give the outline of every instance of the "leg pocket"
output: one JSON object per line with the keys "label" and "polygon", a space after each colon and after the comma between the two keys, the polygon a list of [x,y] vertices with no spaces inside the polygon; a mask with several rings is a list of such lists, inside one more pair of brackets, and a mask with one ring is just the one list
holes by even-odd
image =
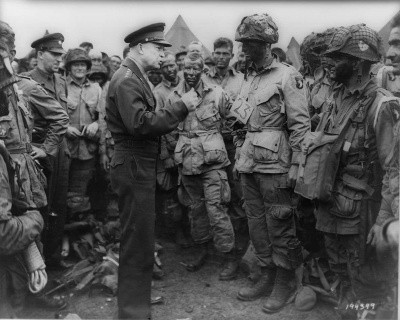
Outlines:
{"label": "leg pocket", "polygon": [[286,206],[271,206],[270,208],[270,212],[273,218],[279,220],[288,220],[289,218],[293,217],[294,211],[294,209],[290,207]]}
{"label": "leg pocket", "polygon": [[221,204],[228,204],[231,200],[231,191],[228,180],[226,172],[221,170],[222,171],[218,171],[218,174],[220,178],[221,182],[220,187],[220,192]]}
{"label": "leg pocket", "polygon": [[359,215],[359,212],[361,207],[361,203],[363,196],[362,192],[353,189],[347,186],[340,182],[339,182],[336,189],[333,193],[333,205],[331,211],[331,213],[342,218],[354,218]]}

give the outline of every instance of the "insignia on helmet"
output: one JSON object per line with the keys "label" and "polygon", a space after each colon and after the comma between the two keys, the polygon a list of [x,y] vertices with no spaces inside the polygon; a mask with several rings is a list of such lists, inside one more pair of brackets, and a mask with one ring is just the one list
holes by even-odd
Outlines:
{"label": "insignia on helmet", "polygon": [[298,89],[302,89],[303,87],[303,79],[301,77],[297,76],[295,78],[296,82],[296,86]]}
{"label": "insignia on helmet", "polygon": [[361,51],[365,51],[369,49],[369,45],[364,42],[365,41],[359,40],[358,45],[358,46]]}

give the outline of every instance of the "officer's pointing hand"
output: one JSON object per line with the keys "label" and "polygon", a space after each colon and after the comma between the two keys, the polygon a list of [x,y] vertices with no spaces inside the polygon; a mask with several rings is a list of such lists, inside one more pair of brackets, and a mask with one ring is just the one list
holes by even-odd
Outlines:
{"label": "officer's pointing hand", "polygon": [[198,95],[197,94],[193,87],[190,91],[182,95],[181,99],[186,106],[189,112],[190,112],[194,111],[199,101]]}

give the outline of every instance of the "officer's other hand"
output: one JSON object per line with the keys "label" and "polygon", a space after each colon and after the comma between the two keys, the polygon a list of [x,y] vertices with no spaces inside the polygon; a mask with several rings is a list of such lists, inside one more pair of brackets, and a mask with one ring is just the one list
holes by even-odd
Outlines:
{"label": "officer's other hand", "polygon": [[367,237],[367,244],[372,244],[370,245],[375,246],[377,245],[379,236],[380,236],[382,227],[378,225],[374,224],[369,232],[368,236]]}
{"label": "officer's other hand", "polygon": [[67,130],[66,134],[68,138],[75,139],[81,136],[81,132],[76,128],[71,126],[69,126]]}
{"label": "officer's other hand", "polygon": [[293,188],[295,187],[298,174],[298,165],[292,165],[290,168],[288,175],[288,180],[287,182],[289,187]]}
{"label": "officer's other hand", "polygon": [[83,132],[82,130],[82,135],[86,136],[91,139],[95,137],[99,128],[97,121],[92,123],[84,127]]}
{"label": "officer's other hand", "polygon": [[182,95],[181,99],[186,106],[189,112],[190,112],[194,111],[199,101],[199,99],[195,90],[193,87],[190,91]]}
{"label": "officer's other hand", "polygon": [[47,155],[43,149],[37,147],[32,145],[32,149],[33,149],[30,155],[32,156],[33,160],[37,159],[46,158]]}
{"label": "officer's other hand", "polygon": [[109,157],[105,154],[102,154],[100,157],[100,163],[102,167],[105,171],[108,171],[110,168],[110,161]]}
{"label": "officer's other hand", "polygon": [[173,159],[169,158],[164,160],[164,165],[165,169],[171,169],[175,167],[175,163]]}

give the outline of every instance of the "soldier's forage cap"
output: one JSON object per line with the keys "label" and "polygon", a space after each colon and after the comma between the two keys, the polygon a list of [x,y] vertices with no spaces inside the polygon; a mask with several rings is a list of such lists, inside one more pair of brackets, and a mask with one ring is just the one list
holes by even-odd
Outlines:
{"label": "soldier's forage cap", "polygon": [[53,34],[48,34],[39,39],[38,39],[33,42],[32,41],[31,47],[37,50],[38,51],[48,51],[63,54],[67,52],[63,49],[62,44],[64,41],[64,36],[60,33],[51,33]]}
{"label": "soldier's forage cap", "polygon": [[162,45],[166,47],[170,47],[172,45],[164,39],[164,31],[165,23],[155,23],[142,28],[133,32],[125,37],[124,41],[129,44],[130,48],[140,43],[144,43],[153,42]]}
{"label": "soldier's forage cap", "polygon": [[244,17],[241,22],[236,31],[235,40],[241,42],[248,40],[252,40],[257,41],[274,44],[278,42],[279,36],[278,32],[278,28],[272,19],[268,14],[264,13],[265,14],[256,14],[249,16]]}
{"label": "soldier's forage cap", "polygon": [[382,55],[382,42],[380,37],[377,32],[371,29],[364,24],[359,24],[348,27],[341,27],[336,30],[324,54],[328,56],[337,53],[342,53],[350,55],[357,58],[373,62],[379,62]]}

